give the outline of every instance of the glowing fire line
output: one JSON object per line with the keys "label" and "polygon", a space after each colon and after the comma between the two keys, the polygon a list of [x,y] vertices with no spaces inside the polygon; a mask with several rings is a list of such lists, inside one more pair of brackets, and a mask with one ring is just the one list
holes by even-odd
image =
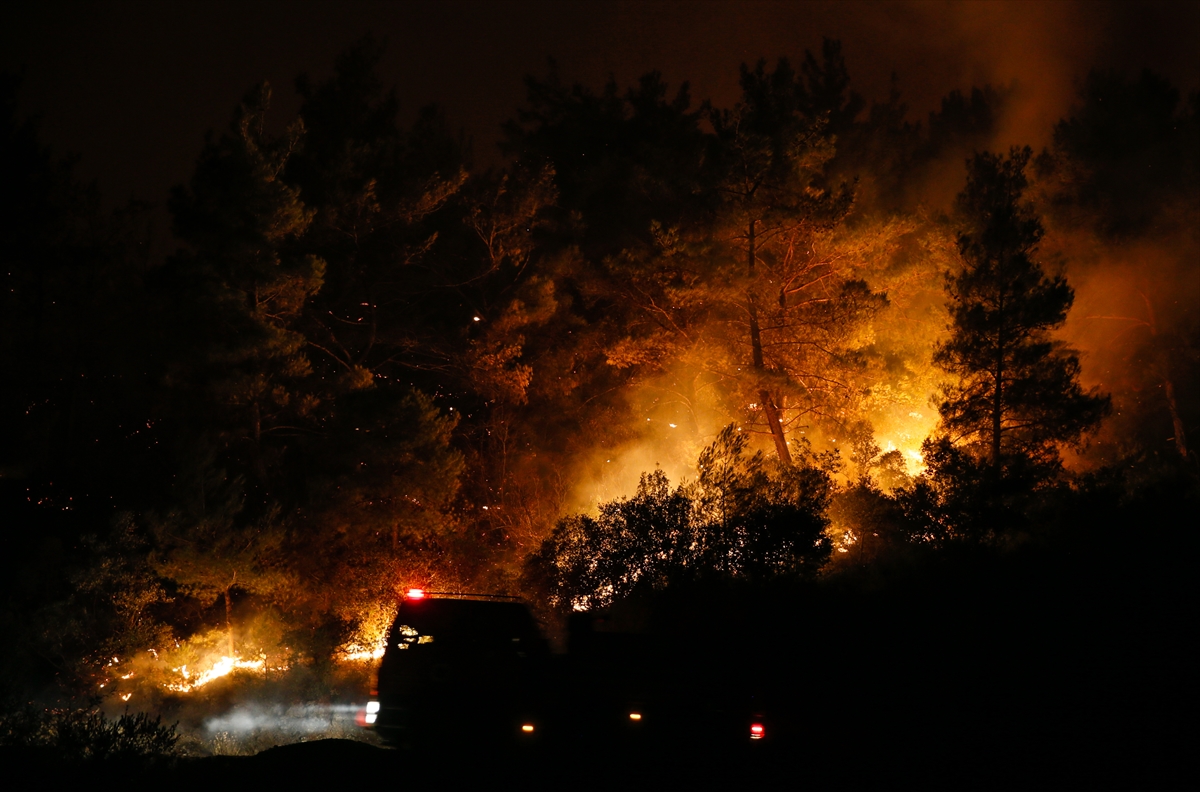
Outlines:
{"label": "glowing fire line", "polygon": [[[270,660],[265,652],[250,660],[236,655],[202,655],[202,660],[176,666],[164,661],[157,649],[149,649],[145,652],[154,660],[135,669],[129,664],[143,662],[136,659],[127,661],[115,656],[106,662],[102,669],[103,679],[97,687],[127,703],[134,694],[123,683],[136,679],[143,680],[162,690],[178,693],[188,693],[235,672],[247,672],[258,675],[289,670],[289,664],[281,658]],[[357,634],[339,648],[334,658],[338,662],[355,663],[381,660],[386,647],[387,632],[395,613],[394,605],[371,608],[364,616]],[[175,650],[185,649],[176,641]]]}
{"label": "glowing fire line", "polygon": [[385,651],[385,647],[380,647],[371,649],[367,649],[356,647],[349,647],[345,650],[338,653],[338,660],[345,661],[361,661],[378,660],[382,658]]}
{"label": "glowing fire line", "polygon": [[225,676],[236,670],[266,671],[265,657],[257,660],[245,660],[227,656],[223,656],[218,659],[211,668],[194,675],[188,669],[187,664],[172,670],[182,676],[182,682],[170,683],[163,685],[166,689],[177,692],[189,692],[214,680]]}

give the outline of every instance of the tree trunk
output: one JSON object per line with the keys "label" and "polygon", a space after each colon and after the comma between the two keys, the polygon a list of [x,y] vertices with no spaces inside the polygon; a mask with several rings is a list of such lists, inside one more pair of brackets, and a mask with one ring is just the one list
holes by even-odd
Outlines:
{"label": "tree trunk", "polygon": [[[777,405],[769,391],[765,388],[760,387],[758,394],[775,446],[779,460],[789,468],[792,463],[784,432],[783,421],[783,410]],[[758,302],[756,292],[752,282],[747,296],[752,354],[752,364],[757,376],[761,379],[766,372],[758,313]],[[749,275],[753,277],[756,261],[755,227],[757,222],[751,219],[748,230],[748,253],[747,266]]]}
{"label": "tree trunk", "polygon": [[1184,425],[1178,409],[1172,380],[1164,376],[1163,381],[1165,393],[1173,423],[1174,433],[1174,440],[1176,448],[1181,457],[1186,460],[1188,456],[1188,450]]}
{"label": "tree trunk", "polygon": [[[998,477],[1001,471],[1001,441],[1003,406],[1002,402],[1004,369],[1004,351],[1005,353],[1003,330],[1001,330],[997,343],[995,379],[994,387],[992,417],[991,459],[993,474]],[[1003,296],[1001,296],[1000,312],[1004,311]]]}
{"label": "tree trunk", "polygon": [[224,597],[226,616],[226,620],[228,643],[228,653],[231,658],[235,657],[234,642],[234,636],[232,622],[231,590],[236,583],[236,571],[233,578],[224,591]]}
{"label": "tree trunk", "polygon": [[765,389],[760,389],[759,394],[773,438],[779,460],[790,468],[792,462],[783,427],[783,411],[774,401],[769,391]]}
{"label": "tree trunk", "polygon": [[[1167,373],[1168,367],[1164,360],[1160,372],[1168,408],[1173,422],[1174,440],[1177,451],[1183,459],[1187,460],[1188,452],[1185,428],[1178,409],[1173,382]],[[1152,337],[1158,338],[1156,316],[1151,302],[1145,292],[1139,291],[1145,305],[1148,317],[1148,324]]]}

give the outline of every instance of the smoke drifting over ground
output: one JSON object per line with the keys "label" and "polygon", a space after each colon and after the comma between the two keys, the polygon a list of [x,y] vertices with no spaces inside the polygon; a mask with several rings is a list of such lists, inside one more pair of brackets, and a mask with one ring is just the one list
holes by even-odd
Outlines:
{"label": "smoke drifting over ground", "polygon": [[205,717],[196,727],[184,729],[184,748],[198,754],[231,755],[250,755],[277,745],[321,739],[349,739],[378,744],[375,734],[357,725],[354,719],[366,702],[355,704],[273,703],[249,701],[240,703],[223,712]]}
{"label": "smoke drifting over ground", "polygon": [[331,738],[346,739],[378,744],[377,735],[356,721],[365,706],[375,662],[357,662],[343,665],[336,670],[334,685],[320,683],[311,669],[302,667],[266,674],[240,670],[200,690],[181,695],[164,695],[145,690],[127,705],[113,699],[107,708],[110,718],[119,715],[122,707],[162,713],[163,723],[175,725],[181,738],[180,749],[188,755],[250,755],[277,745]]}

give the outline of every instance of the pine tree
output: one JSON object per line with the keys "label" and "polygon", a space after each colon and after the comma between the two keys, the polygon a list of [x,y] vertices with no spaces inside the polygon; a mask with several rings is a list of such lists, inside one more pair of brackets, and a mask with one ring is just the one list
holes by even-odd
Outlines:
{"label": "pine tree", "polygon": [[981,152],[968,161],[968,181],[957,202],[966,227],[957,240],[963,268],[948,279],[947,291],[951,304],[951,336],[935,350],[934,363],[956,379],[940,395],[942,457],[953,447],[990,472],[993,481],[1012,477],[1016,471],[1035,472],[1035,480],[1046,480],[1059,466],[1058,446],[1076,442],[1098,425],[1109,410],[1109,399],[1094,389],[1086,393],[1079,384],[1080,357],[1050,334],[1064,323],[1075,294],[1062,274],[1048,275],[1035,257],[1043,231],[1040,220],[1022,199],[1027,182],[1024,172],[1032,151],[1014,148],[1007,157]]}
{"label": "pine tree", "polygon": [[207,143],[188,188],[176,188],[171,203],[177,235],[195,251],[178,255],[168,266],[193,301],[185,304],[184,312],[194,312],[188,330],[201,336],[190,345],[204,357],[176,368],[175,381],[200,383],[230,445],[249,439],[252,459],[261,460],[264,438],[276,433],[294,433],[297,425],[307,422],[320,399],[318,386],[311,384],[305,338],[296,328],[303,305],[321,288],[326,264],[321,258],[294,250],[294,242],[311,222],[313,212],[300,200],[299,191],[282,180],[284,167],[303,136],[303,124],[293,123],[282,137],[276,139],[264,130],[271,93],[265,83],[249,92],[236,111],[231,132]]}
{"label": "pine tree", "polygon": [[[807,72],[808,88],[783,59],[771,73],[761,61],[754,70],[742,67],[742,101],[731,110],[709,114],[715,135],[712,158],[717,175],[715,189],[720,198],[714,230],[715,240],[731,259],[725,277],[736,286],[726,296],[729,337],[750,354],[736,353],[738,378],[744,382],[741,403],[761,411],[781,462],[792,463],[786,432],[789,395],[796,401],[792,414],[821,413],[847,388],[848,340],[856,327],[884,304],[883,296],[871,293],[866,283],[849,278],[834,256],[821,255],[819,242],[843,222],[854,203],[851,185],[830,186],[825,171],[835,152],[835,139],[829,134],[830,106],[840,103],[828,97],[819,100],[824,109],[812,105],[813,97],[832,90],[814,70],[811,55]],[[836,48],[826,52],[828,75],[845,70]]]}

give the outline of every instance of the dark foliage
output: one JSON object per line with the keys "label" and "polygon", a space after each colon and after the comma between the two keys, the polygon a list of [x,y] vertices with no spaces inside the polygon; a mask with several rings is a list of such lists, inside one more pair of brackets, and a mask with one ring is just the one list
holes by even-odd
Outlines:
{"label": "dark foliage", "polygon": [[637,589],[659,589],[688,580],[717,577],[754,581],[815,576],[828,558],[832,547],[825,533],[832,482],[827,472],[816,466],[816,459],[802,459],[793,467],[767,461],[761,452],[746,454],[747,436],[728,426],[698,458],[699,480],[672,488],[662,471],[643,475],[635,496],[601,504],[598,516],[575,515],[562,520],[527,564],[527,579],[543,586],[552,603],[563,609],[603,607],[624,598]]}
{"label": "dark foliage", "polygon": [[114,720],[95,709],[67,709],[37,710],[26,708],[0,718],[0,748],[15,749],[14,753],[51,755],[55,761],[69,764],[83,762],[129,763],[173,756],[179,737],[174,726],[163,726],[160,717],[151,718],[146,713],[124,714]]}
{"label": "dark foliage", "polygon": [[1091,72],[1083,84],[1077,107],[1055,126],[1053,147],[1038,158],[1037,170],[1050,184],[1053,211],[1061,222],[1094,226],[1109,239],[1135,237],[1190,221],[1200,206],[1200,94],[1194,94],[1182,103],[1177,89],[1160,76],[1146,70],[1132,80],[1118,73]]}
{"label": "dark foliage", "polygon": [[1108,399],[1097,392],[1085,393],[1078,383],[1080,368],[1078,356],[1049,334],[1062,325],[1075,296],[1063,275],[1048,276],[1034,257],[1042,232],[1040,221],[1023,201],[1024,170],[1032,152],[1014,149],[1007,158],[984,153],[970,161],[967,189],[959,196],[959,208],[967,227],[958,240],[964,268],[947,279],[947,291],[951,306],[951,337],[936,350],[933,361],[955,378],[938,405],[944,436],[953,444],[969,450],[970,457],[986,462],[997,477],[1016,464],[1055,467],[1058,444],[1074,442],[1097,425],[1109,409]]}
{"label": "dark foliage", "polygon": [[970,160],[967,186],[957,202],[965,227],[957,241],[964,268],[946,279],[951,315],[950,337],[936,349],[933,361],[953,377],[939,398],[940,434],[925,441],[923,450],[928,472],[909,495],[909,513],[917,516],[930,540],[969,534],[990,540],[1022,524],[1024,511],[1041,488],[1051,485],[1060,471],[1059,448],[1094,430],[1110,409],[1108,397],[1095,390],[1085,393],[1078,383],[1080,368],[1078,356],[1049,333],[1063,324],[1075,296],[1063,275],[1048,276],[1034,257],[1043,232],[1040,220],[1024,201],[1025,169],[1032,152],[1014,148],[1008,157],[983,153]]}

